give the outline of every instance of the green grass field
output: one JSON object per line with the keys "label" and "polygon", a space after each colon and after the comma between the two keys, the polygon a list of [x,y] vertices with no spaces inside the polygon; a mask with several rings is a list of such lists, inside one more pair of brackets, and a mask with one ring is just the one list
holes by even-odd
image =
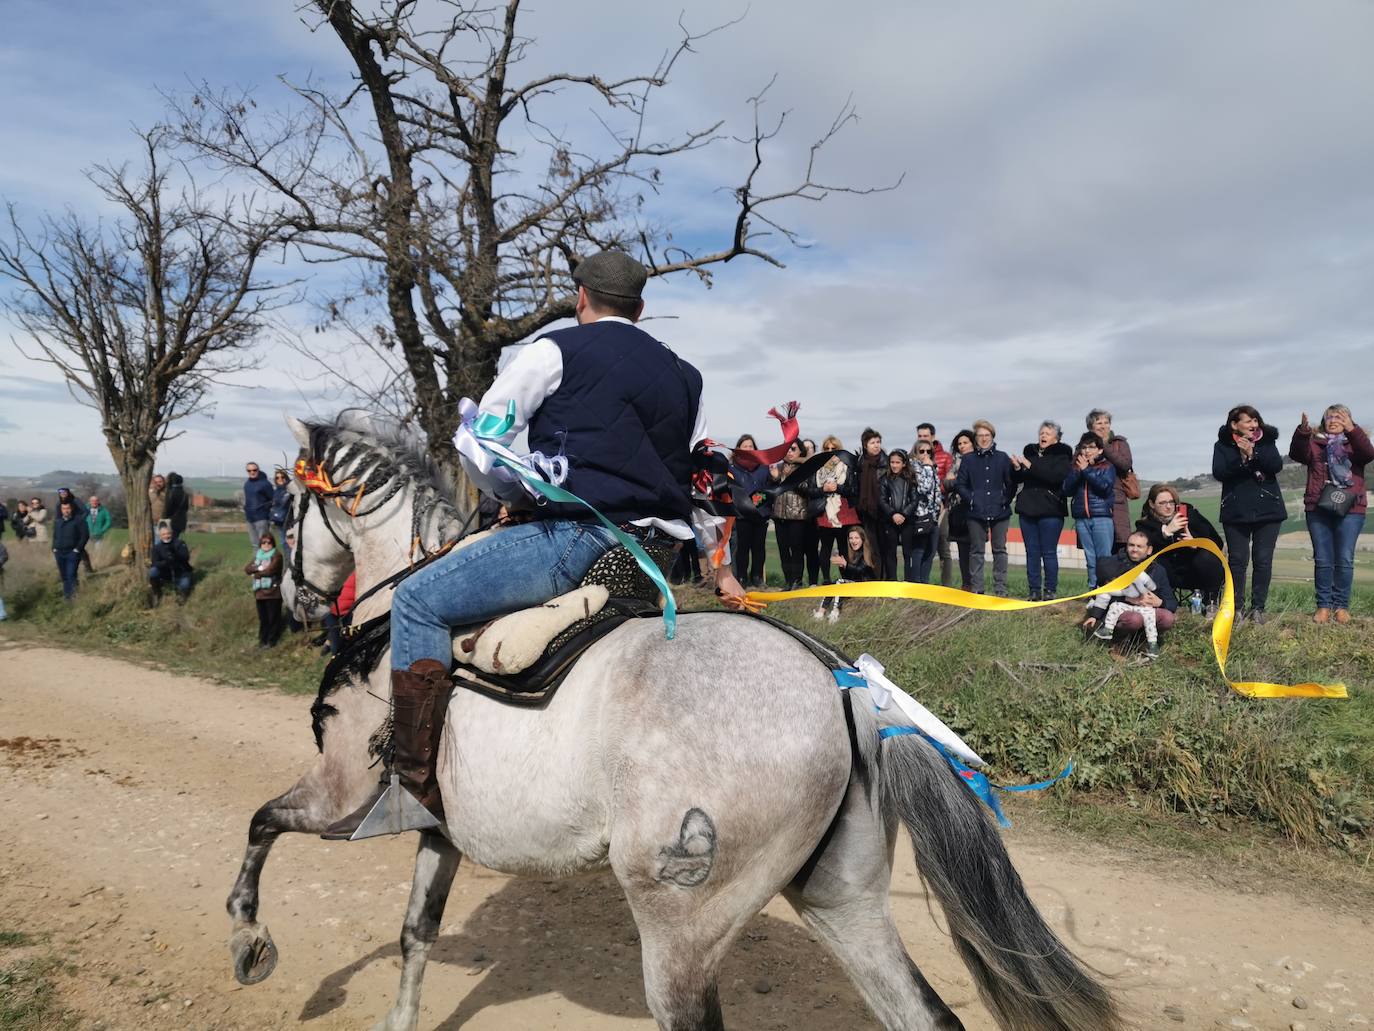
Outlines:
{"label": "green grass field", "polygon": [[[1164,655],[1151,666],[1085,642],[1076,628],[1079,604],[1027,612],[982,614],[912,602],[851,602],[838,626],[814,622],[809,601],[777,603],[769,614],[793,620],[855,655],[868,651],[885,663],[893,679],[932,708],[993,764],[994,778],[1012,782],[1043,778],[1075,759],[1076,776],[1032,805],[1072,823],[1150,837],[1161,827],[1221,827],[1234,842],[1272,833],[1306,844],[1323,844],[1364,856],[1374,833],[1374,636],[1374,584],[1357,585],[1352,625],[1317,627],[1310,622],[1311,587],[1302,582],[1277,582],[1269,606],[1276,618],[1263,628],[1247,624],[1234,634],[1228,673],[1235,679],[1344,681],[1351,695],[1347,700],[1251,700],[1228,690],[1218,671],[1204,620],[1185,613],[1164,642]],[[4,592],[11,619],[0,625],[0,636],[112,654],[245,687],[313,693],[324,663],[307,635],[288,636],[277,649],[257,651],[255,610],[242,568],[251,553],[245,534],[190,534],[197,584],[189,603],[150,609],[122,566],[106,566],[86,581],[75,605],[63,604],[50,553],[14,546]],[[706,589],[681,588],[678,601],[685,608],[714,606]],[[1084,574],[1066,570],[1060,588],[1064,594],[1085,589]],[[1025,592],[1024,570],[1012,566],[1012,593]],[[122,538],[111,537],[105,559],[113,562]]]}

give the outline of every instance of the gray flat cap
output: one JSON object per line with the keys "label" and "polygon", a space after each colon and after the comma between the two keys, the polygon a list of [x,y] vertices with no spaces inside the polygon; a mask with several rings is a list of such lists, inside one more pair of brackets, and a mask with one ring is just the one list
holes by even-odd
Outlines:
{"label": "gray flat cap", "polygon": [[622,251],[607,250],[591,255],[580,262],[572,274],[574,282],[590,290],[612,297],[629,300],[640,300],[647,277],[647,271],[643,265]]}

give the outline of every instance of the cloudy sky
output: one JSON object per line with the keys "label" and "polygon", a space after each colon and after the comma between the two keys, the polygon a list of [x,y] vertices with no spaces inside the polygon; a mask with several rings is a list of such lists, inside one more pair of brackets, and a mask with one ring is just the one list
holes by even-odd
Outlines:
{"label": "cloudy sky", "polygon": [[[773,434],[762,414],[774,403],[797,398],[807,436],[836,432],[851,446],[868,423],[904,447],[921,419],[935,422],[944,438],[981,415],[997,423],[1001,444],[1020,447],[1047,416],[1076,432],[1090,406],[1111,408],[1147,479],[1206,470],[1216,429],[1231,404],[1253,402],[1287,433],[1300,414],[1342,400],[1368,420],[1374,353],[1374,2],[1052,3],[957,4],[904,1],[834,6],[814,0],[752,0],[743,23],[706,41],[679,68],[654,117],[667,132],[727,119],[727,129],[747,130],[749,97],[776,73],[768,109],[790,112],[785,134],[768,150],[779,183],[800,169],[808,148],[851,94],[860,116],[822,155],[820,175],[839,184],[869,185],[906,177],[897,191],[790,208],[784,217],[812,246],[778,249],[787,269],[732,261],[709,291],[688,280],[650,286],[651,330],[705,370],[713,435]],[[311,33],[280,0],[69,3],[9,0],[0,59],[0,193],[26,220],[45,210],[101,214],[81,170],[93,162],[133,159],[129,125],[151,125],[162,111],[158,89],[183,90],[194,80],[253,88],[268,106],[289,101],[276,76],[342,83],[348,73],[330,36]],[[191,418],[158,463],[193,475],[238,470],[246,456],[270,463],[292,448],[281,414],[323,412],[338,403],[293,351],[267,344],[263,370],[217,392],[214,418]],[[111,468],[93,416],[75,405],[47,368],[24,359],[0,325],[0,473]],[[538,41],[526,70],[644,71],[674,37],[678,6],[604,0],[591,7],[545,2],[524,9],[523,30]],[[725,239],[727,198],[715,190],[741,174],[746,155],[725,146],[674,165],[654,212],[686,239]],[[742,14],[745,3],[683,0],[687,23],[702,28]]]}

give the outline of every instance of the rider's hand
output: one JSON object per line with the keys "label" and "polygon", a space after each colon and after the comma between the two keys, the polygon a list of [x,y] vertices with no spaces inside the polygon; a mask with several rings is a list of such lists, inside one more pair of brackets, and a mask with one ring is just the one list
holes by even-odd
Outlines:
{"label": "rider's hand", "polygon": [[1311,432],[1311,425],[1307,414],[1304,410],[1301,415],[1301,420],[1299,430],[1305,434]]}
{"label": "rider's hand", "polygon": [[716,594],[727,608],[746,611],[756,611],[764,606],[761,603],[747,601],[746,592],[728,567],[722,566],[716,570]]}

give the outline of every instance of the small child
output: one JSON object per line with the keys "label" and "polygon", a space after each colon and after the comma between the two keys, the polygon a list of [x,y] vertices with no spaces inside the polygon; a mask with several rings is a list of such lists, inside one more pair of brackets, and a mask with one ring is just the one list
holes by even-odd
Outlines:
{"label": "small child", "polygon": [[[848,530],[843,554],[834,557],[833,561],[841,570],[841,576],[835,583],[861,582],[875,579],[877,575],[871,545],[867,534],[861,527],[855,526]],[[828,617],[829,622],[837,623],[844,598],[822,598],[812,617],[818,620]]]}

